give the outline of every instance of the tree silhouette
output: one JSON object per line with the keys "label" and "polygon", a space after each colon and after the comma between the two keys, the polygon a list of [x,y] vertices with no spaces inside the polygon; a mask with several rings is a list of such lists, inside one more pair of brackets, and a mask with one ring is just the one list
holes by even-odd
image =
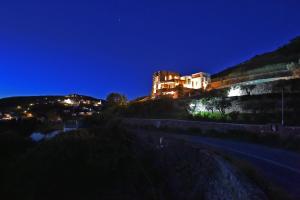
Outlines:
{"label": "tree silhouette", "polygon": [[251,95],[251,93],[256,87],[256,85],[242,85],[240,86],[241,90],[245,91],[247,95]]}
{"label": "tree silhouette", "polygon": [[112,93],[108,95],[106,99],[108,105],[113,106],[123,106],[127,104],[127,100],[128,101],[126,96],[118,93]]}

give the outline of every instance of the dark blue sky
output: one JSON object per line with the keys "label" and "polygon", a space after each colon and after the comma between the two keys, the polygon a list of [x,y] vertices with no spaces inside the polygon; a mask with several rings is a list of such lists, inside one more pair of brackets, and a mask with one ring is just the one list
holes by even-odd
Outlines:
{"label": "dark blue sky", "polygon": [[27,1],[1,0],[0,5],[0,98],[5,96],[79,93],[104,98],[111,91],[124,93],[130,98],[149,94],[151,90],[152,72],[163,69],[177,71],[183,74],[187,74],[200,71],[215,73],[225,68],[241,62],[257,54],[273,50],[300,34],[300,0],[210,0],[206,1],[180,0],[119,0],[91,1],[87,0],[77,1]]}

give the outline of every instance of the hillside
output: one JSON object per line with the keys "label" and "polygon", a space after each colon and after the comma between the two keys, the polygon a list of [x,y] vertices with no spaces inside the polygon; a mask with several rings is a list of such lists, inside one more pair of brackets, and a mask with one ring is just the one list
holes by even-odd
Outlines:
{"label": "hillside", "polygon": [[58,121],[83,118],[87,116],[98,115],[104,105],[105,101],[91,97],[73,94],[72,95],[62,96],[39,96],[17,97],[12,97],[0,99],[0,121],[16,120],[21,119],[37,119],[41,121],[49,120],[50,121]]}
{"label": "hillside", "polygon": [[9,97],[0,99],[0,109],[3,108],[13,107],[27,105],[33,103],[39,103],[52,102],[56,102],[59,100],[63,100],[67,98],[69,98],[75,100],[95,101],[99,101],[101,99],[95,99],[97,98],[81,95],[75,95],[61,96],[55,95],[57,96],[29,96],[13,97]]}
{"label": "hillside", "polygon": [[258,55],[254,57],[247,61],[232,67],[230,67],[216,74],[212,75],[212,80],[221,79],[229,76],[231,77],[240,75],[241,73],[245,73],[248,71],[253,71],[258,70],[263,67],[268,65],[272,65],[276,66],[276,64],[285,63],[298,62],[300,58],[300,36],[298,36],[287,44],[283,46],[272,52],[270,52],[260,55]]}
{"label": "hillside", "polygon": [[253,181],[233,162],[200,145],[196,148],[180,140],[168,138],[164,143],[169,145],[159,146],[158,133],[149,135],[136,133],[126,129],[119,121],[112,118],[97,118],[93,127],[61,134],[50,140],[34,143],[17,132],[9,130],[0,133],[0,160],[1,164],[0,177],[0,187],[1,199],[48,200],[56,199],[89,200],[101,199],[128,200],[144,199],[149,200],[160,200],[202,199],[217,200],[219,195],[227,199],[233,199],[237,196],[246,200],[251,199],[262,200],[266,199],[264,188]]}

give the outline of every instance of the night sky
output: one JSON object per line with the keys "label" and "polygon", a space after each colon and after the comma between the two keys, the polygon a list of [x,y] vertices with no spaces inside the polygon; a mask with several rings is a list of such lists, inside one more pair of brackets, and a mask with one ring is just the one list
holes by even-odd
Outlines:
{"label": "night sky", "polygon": [[207,72],[212,74],[264,52],[273,50],[300,34],[300,0],[218,0],[198,1],[186,0],[119,0],[91,1],[87,0],[77,1],[36,1],[14,0],[6,1],[0,0],[0,98],[10,96],[78,93],[103,98],[110,92],[120,92],[126,94],[130,99],[150,94],[153,72],[160,70],[170,70],[179,72],[184,75],[201,71]]}

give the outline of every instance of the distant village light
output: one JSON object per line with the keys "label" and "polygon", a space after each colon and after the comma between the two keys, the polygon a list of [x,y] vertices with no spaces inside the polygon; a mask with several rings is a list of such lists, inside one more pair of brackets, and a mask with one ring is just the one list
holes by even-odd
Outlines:
{"label": "distant village light", "polygon": [[28,118],[32,118],[33,116],[33,114],[31,113],[27,113],[26,117]]}
{"label": "distant village light", "polygon": [[103,105],[102,104],[102,102],[100,101],[98,102],[97,102],[93,105],[96,107]]}
{"label": "distant village light", "polygon": [[4,114],[4,118],[3,116],[2,120],[12,120],[14,118],[10,115],[12,114]]}
{"label": "distant village light", "polygon": [[69,99],[65,99],[64,102],[65,104],[72,105],[74,104],[73,100]]}

